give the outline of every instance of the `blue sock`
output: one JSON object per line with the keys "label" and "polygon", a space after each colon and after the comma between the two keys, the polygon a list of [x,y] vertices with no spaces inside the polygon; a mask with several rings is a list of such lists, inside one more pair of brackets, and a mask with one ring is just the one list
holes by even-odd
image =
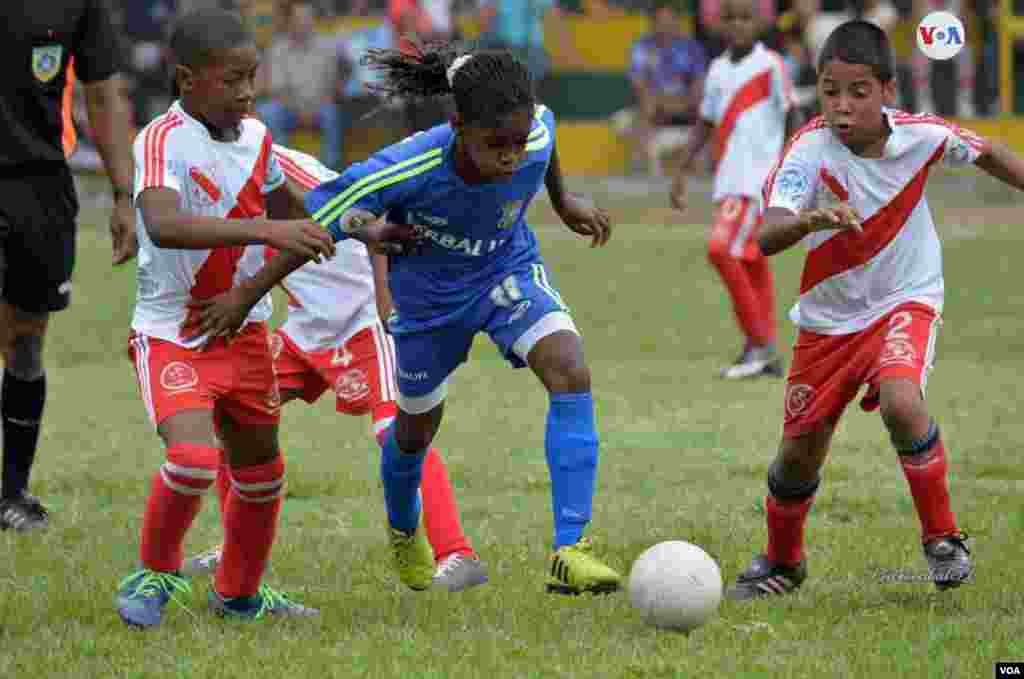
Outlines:
{"label": "blue sock", "polygon": [[546,427],[545,446],[551,482],[555,534],[554,539],[555,549],[578,542],[590,520],[596,479],[599,443],[595,423],[593,400],[590,392],[552,394]]}
{"label": "blue sock", "polygon": [[393,424],[386,432],[381,459],[381,476],[384,486],[385,500],[389,522],[392,527],[407,533],[415,532],[419,524],[420,504],[419,491],[423,464],[427,451],[423,450],[412,454],[404,452],[397,446]]}

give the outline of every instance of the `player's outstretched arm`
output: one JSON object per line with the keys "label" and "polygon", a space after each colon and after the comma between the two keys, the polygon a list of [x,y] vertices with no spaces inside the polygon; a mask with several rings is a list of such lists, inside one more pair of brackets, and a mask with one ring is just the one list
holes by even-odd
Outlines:
{"label": "player's outstretched arm", "polygon": [[383,255],[371,253],[370,256],[373,275],[376,305],[379,317],[383,325],[387,328],[387,321],[394,307],[393,299],[390,290],[388,279],[389,263],[387,257]]}
{"label": "player's outstretched arm", "polygon": [[268,217],[275,220],[304,219],[309,218],[305,206],[304,201],[307,190],[293,178],[287,177],[284,183],[266,196]]}
{"label": "player's outstretched arm", "polygon": [[862,231],[859,216],[847,203],[834,208],[809,208],[796,213],[784,208],[770,207],[765,211],[764,218],[759,237],[759,245],[764,255],[770,256],[786,250],[802,240],[806,236],[814,231],[851,229],[858,232]]}
{"label": "player's outstretched arm", "polygon": [[293,252],[284,251],[269,259],[256,275],[243,281],[231,289],[213,297],[201,300],[190,300],[187,306],[191,310],[181,331],[182,338],[187,340],[209,334],[210,339],[221,336],[229,337],[234,335],[243,324],[254,306],[279,283],[286,277],[307,262],[309,259]]}
{"label": "player's outstretched arm", "polygon": [[265,219],[228,219],[195,215],[179,210],[179,194],[171,188],[154,187],[144,190],[137,199],[148,235],[155,245],[162,248],[185,249],[209,249],[218,247],[260,244],[267,244],[283,252],[291,252],[304,259],[334,256],[334,244],[329,234],[317,224],[308,219],[286,221]]}
{"label": "player's outstretched arm", "polygon": [[696,159],[713,132],[715,126],[703,119],[699,119],[697,124],[693,127],[686,145],[682,153],[682,162],[674,178],[670,192],[670,201],[672,206],[679,211],[684,211],[687,206],[686,200],[687,178],[693,172]]}
{"label": "player's outstretched arm", "polygon": [[991,176],[1019,190],[1024,190],[1024,160],[1004,144],[996,142],[989,142],[986,151],[979,155],[975,161],[976,166]]}
{"label": "player's outstretched arm", "polygon": [[552,151],[545,179],[545,183],[553,208],[568,228],[574,232],[592,239],[591,247],[604,246],[611,237],[612,226],[609,216],[590,199],[581,195],[570,193],[565,189],[556,147]]}

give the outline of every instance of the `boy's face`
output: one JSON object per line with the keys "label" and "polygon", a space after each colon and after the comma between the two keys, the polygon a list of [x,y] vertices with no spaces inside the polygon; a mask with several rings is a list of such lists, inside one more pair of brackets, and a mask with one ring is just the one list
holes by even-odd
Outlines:
{"label": "boy's face", "polygon": [[756,14],[751,0],[727,0],[723,4],[721,10],[721,20],[724,31],[731,47],[742,50],[750,48],[756,41],[759,27]]}
{"label": "boy's face", "polygon": [[251,114],[255,96],[255,77],[259,62],[258,52],[254,44],[221,50],[207,63],[196,68],[178,67],[178,85],[183,97],[191,109],[200,115],[208,125],[221,129],[230,129],[238,126],[242,119]]}
{"label": "boy's face", "polygon": [[869,66],[849,63],[834,59],[825,64],[818,78],[818,91],[824,116],[828,124],[843,143],[852,148],[865,147],[879,140],[884,134],[885,129],[881,108],[895,100],[895,80],[884,83],[877,78]]}
{"label": "boy's face", "polygon": [[494,126],[465,125],[456,118],[453,124],[462,138],[463,146],[467,155],[483,181],[491,181],[509,177],[516,171],[526,155],[526,147],[533,120],[532,109],[524,108],[506,115]]}

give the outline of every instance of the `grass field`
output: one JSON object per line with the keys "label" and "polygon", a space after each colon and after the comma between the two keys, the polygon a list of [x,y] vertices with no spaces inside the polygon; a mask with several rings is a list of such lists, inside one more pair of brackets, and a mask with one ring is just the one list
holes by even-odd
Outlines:
{"label": "grass field", "polygon": [[[52,508],[52,529],[31,538],[0,533],[0,678],[51,677],[488,677],[989,677],[995,660],[1024,660],[1024,475],[1019,387],[1024,369],[1024,299],[1014,273],[1024,241],[1009,195],[984,181],[958,176],[937,179],[930,192],[946,248],[947,308],[928,400],[950,449],[954,506],[963,527],[976,539],[977,582],[943,595],[925,583],[882,583],[880,572],[925,573],[917,522],[903,476],[877,416],[851,408],[841,425],[808,530],[810,578],[798,595],[782,600],[723,605],[719,616],[689,637],[645,628],[623,594],[600,598],[552,598],[541,591],[551,525],[543,437],[547,398],[529,371],[511,371],[484,340],[456,375],[438,444],[448,462],[468,532],[491,569],[491,584],[460,595],[404,591],[392,572],[383,529],[383,503],[368,421],[337,416],[330,400],[286,407],[281,430],[290,481],[269,580],[324,611],[321,621],[283,621],[247,626],[225,624],[206,612],[206,581],[196,581],[189,611],[171,606],[163,627],[143,634],[125,629],[112,607],[116,584],[136,563],[139,522],[150,477],[163,457],[159,441],[148,425],[125,348],[134,294],[134,267],[111,270],[104,213],[83,211],[73,308],[55,318],[47,351],[51,398],[32,488]],[[602,435],[602,459],[592,535],[613,564],[625,572],[641,550],[661,540],[684,539],[704,546],[730,581],[764,545],[764,478],[781,430],[782,382],[723,383],[712,376],[740,345],[722,287],[705,261],[706,203],[682,219],[667,211],[665,193],[626,195],[619,186],[586,185],[613,214],[618,230],[606,250],[590,251],[537,207],[533,218],[546,258],[586,340]],[[794,252],[774,259],[781,311],[795,295],[801,257]],[[219,540],[214,503],[208,502],[188,539],[190,552]],[[794,331],[782,321],[786,353]]]}

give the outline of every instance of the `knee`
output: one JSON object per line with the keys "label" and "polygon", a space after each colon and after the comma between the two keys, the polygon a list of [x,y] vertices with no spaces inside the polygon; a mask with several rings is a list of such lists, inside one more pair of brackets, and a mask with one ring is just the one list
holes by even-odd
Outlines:
{"label": "knee", "polygon": [[43,335],[27,333],[17,333],[8,339],[4,351],[6,371],[16,378],[27,381],[36,380],[43,376],[44,369],[42,361]]}
{"label": "knee", "polygon": [[581,352],[573,352],[553,358],[548,370],[545,383],[551,393],[583,393],[591,390],[591,377],[590,372]]}
{"label": "knee", "polygon": [[438,427],[433,421],[420,417],[406,417],[400,412],[395,421],[394,426],[395,440],[399,449],[405,453],[416,453],[428,449],[434,438]]}
{"label": "knee", "polygon": [[883,390],[880,400],[880,410],[883,421],[894,441],[912,440],[918,437],[919,423],[927,418],[927,414],[923,400],[918,392],[910,389]]}
{"label": "knee", "polygon": [[767,482],[770,494],[779,500],[792,501],[800,501],[812,497],[816,492],[820,484],[820,475],[817,469],[809,470],[802,465],[791,463],[780,457],[770,465],[767,477]]}

